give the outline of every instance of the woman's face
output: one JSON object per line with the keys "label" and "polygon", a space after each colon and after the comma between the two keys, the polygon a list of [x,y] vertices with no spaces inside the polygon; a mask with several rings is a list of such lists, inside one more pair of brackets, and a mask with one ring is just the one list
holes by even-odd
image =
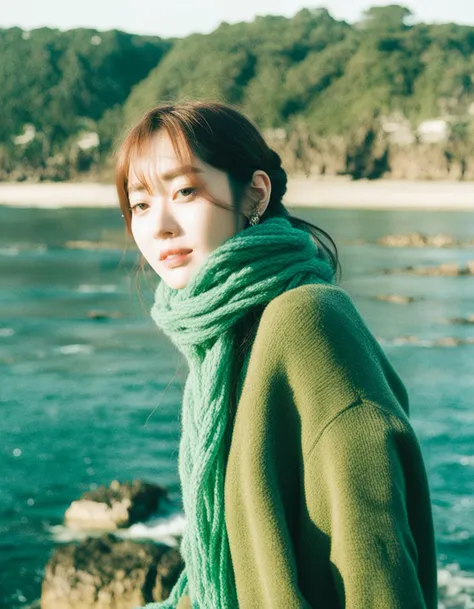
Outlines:
{"label": "woman's face", "polygon": [[[131,166],[128,178],[128,191],[131,210],[131,230],[137,246],[149,264],[168,285],[175,289],[183,288],[213,250],[218,247],[234,234],[234,216],[232,196],[227,174],[208,165],[194,156],[191,166],[183,167],[174,150],[172,142],[167,132],[163,130],[154,135],[150,145],[150,155]],[[163,250],[182,248],[193,251],[183,257],[162,259]],[[145,175],[149,190],[140,183],[138,176]],[[244,227],[245,216],[239,215],[239,230]],[[199,185],[203,181],[208,193]],[[224,207],[210,201],[211,197]]]}

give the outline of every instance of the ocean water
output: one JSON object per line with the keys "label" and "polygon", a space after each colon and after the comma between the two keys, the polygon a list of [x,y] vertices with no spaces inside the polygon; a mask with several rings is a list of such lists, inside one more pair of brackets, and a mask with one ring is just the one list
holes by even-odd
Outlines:
{"label": "ocean water", "polygon": [[[180,403],[187,367],[173,346],[158,332],[149,315],[153,282],[142,282],[141,298],[136,293],[136,250],[125,240],[119,211],[108,209],[73,209],[47,210],[0,207],[0,476],[0,608],[20,609],[39,597],[43,569],[54,547],[75,537],[61,524],[68,505],[85,491],[110,482],[138,478],[166,486],[171,496],[167,511],[148,523],[138,524],[122,534],[131,537],[148,537],[173,542],[173,535],[182,530],[177,464]],[[403,232],[448,233],[460,239],[473,239],[474,214],[463,212],[366,211],[292,208],[294,215],[307,219],[328,231],[338,244],[343,272],[341,281],[406,384],[411,400],[411,420],[420,440],[430,480],[438,548],[441,607],[474,608],[474,343],[450,347],[435,344],[445,336],[474,340],[474,325],[453,325],[445,320],[474,314],[474,277],[426,277],[382,273],[382,269],[474,260],[474,248],[387,248],[374,243],[379,236]],[[417,298],[412,304],[401,305],[375,300],[376,294],[398,293]],[[417,336],[418,342],[409,344],[399,338]],[[105,312],[110,318],[96,318]]]}

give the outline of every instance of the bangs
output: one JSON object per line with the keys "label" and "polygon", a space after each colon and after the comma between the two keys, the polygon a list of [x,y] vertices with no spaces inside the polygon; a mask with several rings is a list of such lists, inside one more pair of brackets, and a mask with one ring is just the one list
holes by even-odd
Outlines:
{"label": "bangs", "polygon": [[118,169],[124,189],[128,197],[129,178],[131,167],[138,185],[143,186],[151,195],[152,187],[149,177],[155,174],[159,159],[156,148],[153,144],[153,140],[160,132],[164,131],[170,136],[174,151],[181,165],[191,165],[195,155],[183,131],[175,126],[163,125],[159,130],[142,130],[138,133],[130,133],[121,147]]}

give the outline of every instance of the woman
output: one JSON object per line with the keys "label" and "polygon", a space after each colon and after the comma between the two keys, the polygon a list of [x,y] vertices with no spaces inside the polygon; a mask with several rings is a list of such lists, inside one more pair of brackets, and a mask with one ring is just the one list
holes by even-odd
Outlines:
{"label": "woman", "polygon": [[269,148],[255,126],[238,111],[222,103],[186,102],[155,107],[129,132],[118,153],[117,188],[126,225],[146,261],[160,278],[151,317],[185,356],[190,366],[183,397],[179,466],[186,525],[180,548],[186,566],[166,602],[147,604],[148,608],[249,609],[291,608],[410,609],[437,608],[436,561],[429,491],[420,447],[408,419],[409,402],[405,387],[345,291],[334,283],[338,268],[337,248],[325,232],[289,215],[282,202],[287,180],[278,155]]}

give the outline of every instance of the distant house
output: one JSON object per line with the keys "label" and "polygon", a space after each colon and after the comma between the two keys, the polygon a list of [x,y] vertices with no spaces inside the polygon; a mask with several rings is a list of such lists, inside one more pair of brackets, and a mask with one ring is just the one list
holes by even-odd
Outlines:
{"label": "distant house", "polygon": [[415,140],[415,136],[412,129],[410,121],[401,113],[393,113],[391,116],[381,117],[381,125],[383,130],[387,135],[390,142],[402,145],[408,145],[413,144]]}
{"label": "distant house", "polygon": [[95,132],[87,132],[82,134],[80,138],[78,139],[77,144],[80,149],[85,150],[98,147],[100,142],[99,135]]}
{"label": "distant house", "polygon": [[13,137],[13,141],[15,145],[25,145],[35,139],[36,135],[36,130],[33,124],[24,124],[24,132],[20,135]]}
{"label": "distant house", "polygon": [[421,143],[439,143],[447,141],[451,133],[450,127],[447,121],[442,119],[430,119],[432,120],[427,120],[420,123],[417,129],[417,134]]}
{"label": "distant house", "polygon": [[265,138],[267,138],[270,140],[277,140],[281,141],[285,140],[287,134],[285,129],[283,128],[278,128],[270,129],[271,128],[264,130],[263,134]]}

